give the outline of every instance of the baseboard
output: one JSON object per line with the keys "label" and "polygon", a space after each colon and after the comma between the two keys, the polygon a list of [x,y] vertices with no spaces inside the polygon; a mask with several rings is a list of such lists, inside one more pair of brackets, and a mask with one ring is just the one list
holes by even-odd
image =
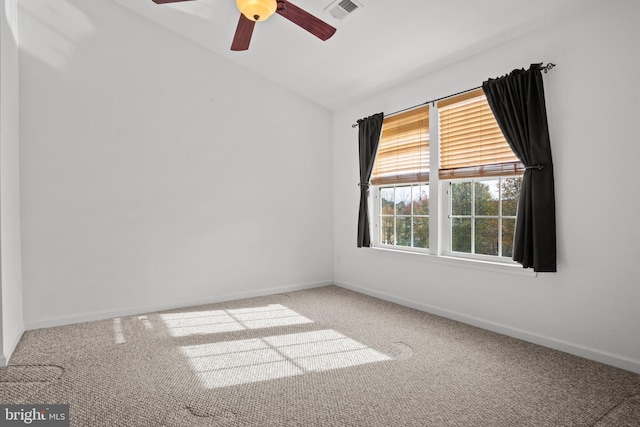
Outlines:
{"label": "baseboard", "polygon": [[337,286],[394,303],[450,319],[532,343],[567,353],[640,374],[640,360],[638,360],[569,342],[541,335],[517,328],[479,318],[406,299],[383,292],[373,290],[344,282],[334,281],[333,283]]}
{"label": "baseboard", "polygon": [[13,337],[9,341],[7,346],[3,349],[3,353],[0,357],[0,367],[8,366],[7,365],[25,330],[25,325],[21,324],[18,328]]}
{"label": "baseboard", "polygon": [[72,324],[100,320],[110,319],[116,317],[120,317],[136,315],[153,312],[229,301],[295,291],[309,289],[331,285],[334,283],[331,279],[326,281],[314,282],[270,288],[212,296],[207,298],[182,300],[163,304],[156,304],[144,306],[130,307],[124,309],[87,313],[75,316],[61,317],[53,318],[26,323],[26,330],[31,330]]}

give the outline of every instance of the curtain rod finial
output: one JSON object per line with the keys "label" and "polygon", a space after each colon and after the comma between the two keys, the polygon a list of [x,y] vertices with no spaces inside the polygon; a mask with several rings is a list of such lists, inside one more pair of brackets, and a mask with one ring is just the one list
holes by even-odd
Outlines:
{"label": "curtain rod finial", "polygon": [[557,65],[553,63],[548,63],[546,66],[542,67],[543,70],[545,74],[550,70],[554,68]]}

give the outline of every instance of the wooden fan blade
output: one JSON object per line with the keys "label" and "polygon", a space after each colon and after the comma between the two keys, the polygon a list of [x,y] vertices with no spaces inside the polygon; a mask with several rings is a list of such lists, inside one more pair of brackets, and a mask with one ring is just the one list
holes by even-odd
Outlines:
{"label": "wooden fan blade", "polygon": [[324,41],[330,38],[336,31],[337,29],[288,1],[284,0],[278,0],[279,6],[276,12],[280,15]]}
{"label": "wooden fan blade", "polygon": [[234,37],[231,48],[232,51],[243,51],[248,49],[251,39],[255,23],[256,22],[247,18],[241,13]]}
{"label": "wooden fan blade", "polygon": [[159,4],[171,3],[185,1],[191,1],[189,0],[152,0],[154,3]]}

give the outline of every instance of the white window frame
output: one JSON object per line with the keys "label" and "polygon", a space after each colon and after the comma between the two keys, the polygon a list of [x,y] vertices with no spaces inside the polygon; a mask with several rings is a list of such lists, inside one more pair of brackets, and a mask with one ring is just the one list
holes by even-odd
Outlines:
{"label": "white window frame", "polygon": [[[450,199],[448,193],[450,182],[458,180],[439,180],[438,173],[440,164],[439,149],[440,144],[438,111],[436,106],[432,104],[429,113],[430,121],[429,125],[430,133],[429,143],[430,151],[429,202],[429,245],[428,249],[394,245],[381,244],[381,188],[425,184],[420,182],[391,185],[371,185],[372,195],[370,202],[370,209],[372,221],[372,248],[380,250],[380,252],[397,256],[415,255],[421,257],[426,256],[432,260],[452,265],[501,272],[513,273],[536,278],[537,273],[525,268],[508,257],[456,252],[451,251],[451,240],[450,235],[451,225],[449,216],[450,212]],[[514,174],[505,174],[502,178],[514,177]]]}
{"label": "white window frame", "polygon": [[[383,215],[381,211],[381,203],[382,199],[381,194],[381,189],[414,186],[419,186],[429,183],[421,182],[416,183],[398,184],[391,184],[374,186],[375,191],[374,194],[375,205],[374,212],[375,217],[374,226],[375,230],[373,234],[375,241],[374,246],[388,249],[399,250],[410,252],[425,253],[430,253],[429,248],[421,248],[420,247],[385,244],[381,243],[381,237],[382,219]],[[396,202],[394,197],[394,228],[397,230],[395,223],[398,217],[406,217],[406,215],[398,215],[395,211]],[[428,215],[429,221],[429,247],[431,244],[431,208]],[[413,218],[413,204],[410,217]],[[418,217],[425,217],[422,215],[415,215]],[[413,229],[412,231],[412,242],[413,240]],[[429,184],[429,190],[431,187]]]}
{"label": "white window frame", "polygon": [[[452,246],[452,228],[453,214],[452,209],[451,186],[454,183],[500,179],[518,178],[518,175],[506,175],[500,176],[481,178],[470,178],[441,181],[441,185],[444,187],[443,196],[443,203],[446,207],[447,211],[442,221],[443,233],[442,237],[443,247],[443,254],[447,256],[482,260],[505,263],[506,264],[517,264],[511,259],[501,255],[502,249],[502,241],[501,236],[503,219],[515,219],[515,216],[507,215],[502,215],[502,198],[499,199],[498,207],[499,211],[497,215],[484,216],[475,214],[469,216],[472,220],[471,244],[473,250],[474,244],[474,223],[473,219],[482,218],[496,218],[499,222],[499,235],[498,239],[499,251],[499,255],[488,255],[453,251]],[[472,191],[472,207],[475,203],[475,191]]]}

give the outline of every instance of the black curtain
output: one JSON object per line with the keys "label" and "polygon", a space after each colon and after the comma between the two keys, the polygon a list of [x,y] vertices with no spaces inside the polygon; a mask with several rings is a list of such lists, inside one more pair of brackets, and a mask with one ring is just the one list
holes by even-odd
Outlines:
{"label": "black curtain", "polygon": [[378,113],[367,118],[358,120],[359,134],[360,192],[360,202],[359,207],[357,245],[359,247],[368,247],[371,245],[368,207],[369,187],[369,182],[373,168],[379,142],[383,119],[383,113]]}
{"label": "black curtain", "polygon": [[512,149],[526,167],[523,179],[518,207],[514,240],[513,259],[527,268],[532,268],[538,272],[556,272],[556,235],[554,177],[541,68],[541,64],[532,64],[529,70],[514,70],[508,75],[484,82],[482,87],[499,126]]}

